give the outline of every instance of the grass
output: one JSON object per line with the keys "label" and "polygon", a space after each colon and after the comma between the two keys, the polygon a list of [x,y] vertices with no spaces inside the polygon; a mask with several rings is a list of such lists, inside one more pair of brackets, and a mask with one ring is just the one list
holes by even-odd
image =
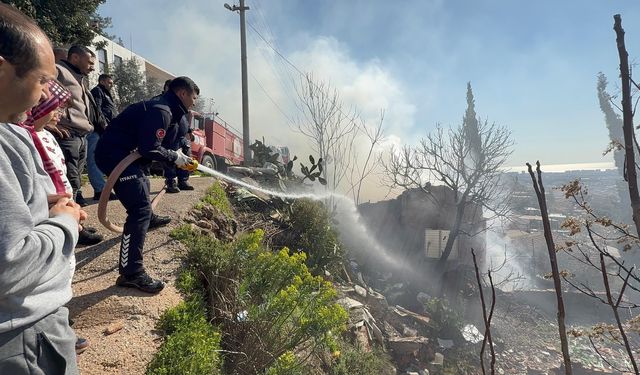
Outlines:
{"label": "grass", "polygon": [[224,189],[220,183],[216,181],[208,188],[204,196],[201,201],[193,207],[197,209],[201,209],[206,204],[208,204],[219,209],[222,213],[228,217],[233,217],[233,210],[231,204],[228,199],[226,193]]}

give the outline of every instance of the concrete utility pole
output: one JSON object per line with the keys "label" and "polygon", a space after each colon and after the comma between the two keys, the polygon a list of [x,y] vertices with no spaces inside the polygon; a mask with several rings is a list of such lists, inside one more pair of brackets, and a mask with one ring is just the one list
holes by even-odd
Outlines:
{"label": "concrete utility pole", "polygon": [[242,105],[243,127],[243,147],[244,161],[246,166],[251,160],[251,152],[249,148],[251,141],[250,137],[249,120],[248,91],[247,64],[246,42],[245,11],[251,9],[244,6],[244,0],[239,0],[239,6],[235,5],[231,6],[225,2],[224,7],[231,11],[238,11],[240,15],[241,47],[241,61],[242,83]]}

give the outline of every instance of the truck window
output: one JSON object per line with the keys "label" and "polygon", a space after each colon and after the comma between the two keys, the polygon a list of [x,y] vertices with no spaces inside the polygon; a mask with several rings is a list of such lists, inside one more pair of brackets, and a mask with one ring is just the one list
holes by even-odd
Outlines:
{"label": "truck window", "polygon": [[193,125],[194,129],[198,129],[203,130],[204,128],[204,119],[202,118],[194,118],[193,121]]}

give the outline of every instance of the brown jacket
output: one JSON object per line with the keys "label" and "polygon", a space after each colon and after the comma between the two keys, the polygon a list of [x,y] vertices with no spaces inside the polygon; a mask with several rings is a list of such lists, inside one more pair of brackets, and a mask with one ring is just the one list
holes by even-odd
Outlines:
{"label": "brown jacket", "polygon": [[66,109],[66,116],[62,116],[58,125],[59,127],[67,130],[74,136],[83,136],[93,131],[93,126],[90,120],[91,115],[90,110],[90,102],[93,98],[87,88],[86,76],[82,74],[72,65],[63,59],[56,65],[58,73],[57,79],[72,93],[72,101],[71,106]]}

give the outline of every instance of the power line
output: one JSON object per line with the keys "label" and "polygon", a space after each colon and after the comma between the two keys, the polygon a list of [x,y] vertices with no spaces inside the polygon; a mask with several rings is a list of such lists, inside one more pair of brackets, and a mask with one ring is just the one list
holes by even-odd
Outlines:
{"label": "power line", "polygon": [[[263,40],[266,45],[270,48],[288,64],[299,73],[302,77],[306,77],[306,74],[304,73],[294,64],[274,47],[250,22],[247,22],[250,28]],[[316,89],[321,90],[326,94],[329,94],[325,91],[313,81],[309,80],[309,83],[315,87]],[[336,108],[343,116],[350,117],[345,114],[340,105]],[[355,118],[351,118],[350,122],[357,127],[360,126],[355,122]]]}
{"label": "power line", "polygon": [[265,94],[276,107],[282,114],[292,126],[295,126],[295,124],[276,102],[269,94],[256,77],[251,73],[250,74],[251,76],[263,91]]}
{"label": "power line", "polygon": [[306,76],[305,75],[302,71],[283,55],[258,31],[251,23],[247,23],[250,27],[265,43],[269,47],[279,56],[293,68],[302,76]]}

